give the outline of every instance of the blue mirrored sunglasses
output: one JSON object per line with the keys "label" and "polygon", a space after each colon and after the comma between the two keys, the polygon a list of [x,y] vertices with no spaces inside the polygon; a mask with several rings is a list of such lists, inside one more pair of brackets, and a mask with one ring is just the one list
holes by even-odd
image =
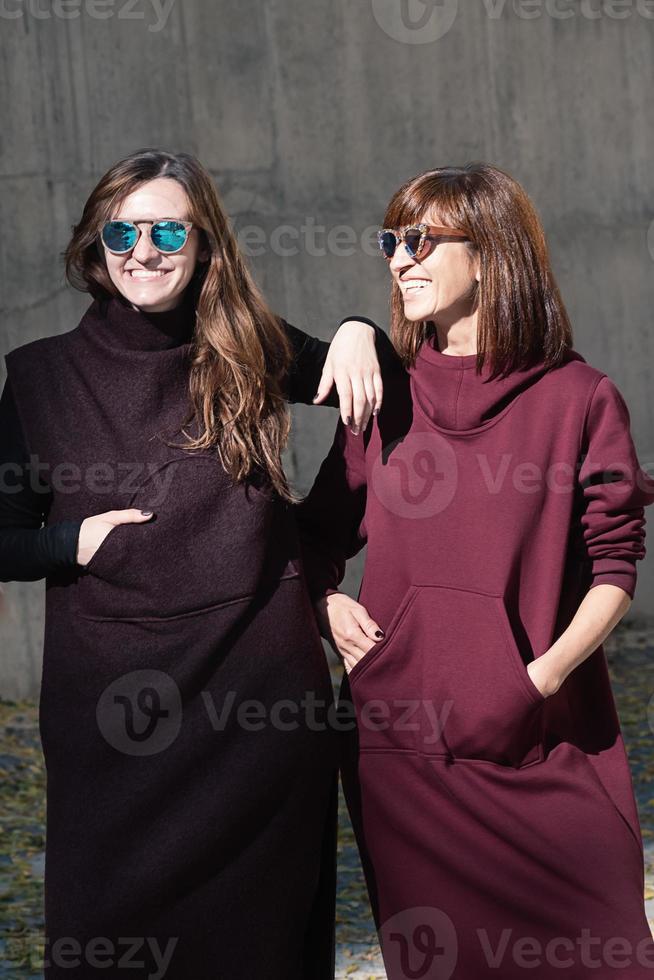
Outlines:
{"label": "blue mirrored sunglasses", "polygon": [[[148,234],[153,246],[160,252],[166,254],[172,254],[180,251],[187,242],[193,223],[176,219],[159,219],[155,221],[142,221],[137,224],[148,226]],[[102,241],[108,250],[116,254],[124,254],[130,251],[136,246],[141,234],[141,229],[133,222],[118,220],[106,221],[102,228],[101,235]]]}

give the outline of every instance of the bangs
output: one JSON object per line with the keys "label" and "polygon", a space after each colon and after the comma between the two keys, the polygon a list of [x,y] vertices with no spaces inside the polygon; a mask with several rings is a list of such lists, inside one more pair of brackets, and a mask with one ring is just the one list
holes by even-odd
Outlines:
{"label": "bangs", "polygon": [[465,227],[466,223],[465,209],[462,205],[460,186],[455,178],[456,170],[440,169],[423,173],[406,182],[395,194],[388,205],[384,217],[384,227],[399,228],[413,225],[425,220],[427,214],[438,217],[437,223],[450,227]]}

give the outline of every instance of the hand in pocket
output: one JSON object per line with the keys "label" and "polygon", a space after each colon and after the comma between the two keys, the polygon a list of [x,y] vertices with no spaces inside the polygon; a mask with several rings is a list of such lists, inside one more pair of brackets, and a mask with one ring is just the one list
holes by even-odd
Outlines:
{"label": "hand in pocket", "polygon": [[338,592],[324,597],[315,604],[316,614],[321,635],[329,641],[333,648],[342,658],[347,674],[385,635],[379,626],[370,616],[365,607],[345,594]]}
{"label": "hand in pocket", "polygon": [[137,523],[144,523],[152,518],[153,513],[136,509],[126,509],[107,512],[87,518],[81,523],[77,552],[77,563],[83,566],[87,566],[106,538],[115,527],[122,524]]}
{"label": "hand in pocket", "polygon": [[560,686],[560,682],[551,678],[551,673],[548,669],[549,662],[547,658],[547,654],[544,654],[528,663],[525,668],[530,681],[543,698],[546,698],[557,692]]}

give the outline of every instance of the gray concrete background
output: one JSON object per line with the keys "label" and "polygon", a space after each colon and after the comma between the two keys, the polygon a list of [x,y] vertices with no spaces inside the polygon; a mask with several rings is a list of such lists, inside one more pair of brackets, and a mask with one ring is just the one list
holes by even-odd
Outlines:
{"label": "gray concrete background", "polygon": [[[503,167],[524,183],[543,216],[559,281],[574,323],[577,350],[613,378],[626,396],[642,463],[654,462],[651,311],[654,305],[654,119],[654,3],[650,0],[361,0],[320,4],[310,0],[225,0],[203,4],[195,0],[31,0],[0,0],[2,123],[0,131],[1,228],[0,354],[37,337],[72,329],[89,302],[64,285],[60,255],[87,196],[100,175],[117,159],[146,144],[193,152],[210,169],[239,230],[256,225],[263,240],[251,262],[273,308],[310,332],[330,339],[341,316],[358,310],[386,323],[388,287],[384,263],[360,245],[365,229],[378,224],[389,196],[403,180],[428,167],[483,159]],[[42,629],[41,584],[10,584],[6,587],[0,630],[0,697],[34,696],[39,684]],[[303,407],[295,411],[296,426],[288,465],[298,487],[307,489],[332,439],[336,411]],[[653,615],[654,551],[642,564],[632,616]],[[358,244],[347,249],[337,227],[346,226]],[[348,577],[349,588],[356,588],[356,569]]]}

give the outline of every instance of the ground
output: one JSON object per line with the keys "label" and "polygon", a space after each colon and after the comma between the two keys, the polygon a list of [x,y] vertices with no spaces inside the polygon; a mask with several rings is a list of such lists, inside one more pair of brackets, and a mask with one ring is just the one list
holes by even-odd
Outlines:
{"label": "ground", "polygon": [[[39,744],[36,704],[0,702],[0,980],[39,980],[45,801],[43,764]],[[640,815],[645,851],[646,884],[645,901],[650,923],[654,929],[654,711],[654,629],[620,626],[605,645],[612,681],[629,756]],[[385,978],[352,833],[344,806],[341,802],[337,923],[337,977],[349,980],[381,980]]]}

